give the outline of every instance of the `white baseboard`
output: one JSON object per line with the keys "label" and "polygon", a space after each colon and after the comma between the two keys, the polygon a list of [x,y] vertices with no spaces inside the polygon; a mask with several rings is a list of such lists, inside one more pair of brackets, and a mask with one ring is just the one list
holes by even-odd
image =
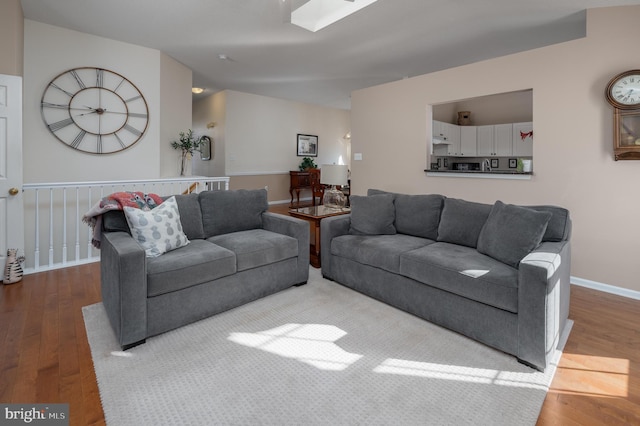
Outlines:
{"label": "white baseboard", "polygon": [[638,300],[640,300],[640,292],[633,290],[615,286],[598,282],[576,277],[571,276],[570,280],[571,284],[613,294],[620,296]]}

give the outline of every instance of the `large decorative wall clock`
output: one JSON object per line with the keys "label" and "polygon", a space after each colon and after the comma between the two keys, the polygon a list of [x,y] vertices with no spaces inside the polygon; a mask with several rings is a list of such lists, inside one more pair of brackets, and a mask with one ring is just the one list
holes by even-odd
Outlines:
{"label": "large decorative wall clock", "polygon": [[614,107],[614,160],[640,160],[640,70],[629,70],[621,73],[613,77],[608,84],[605,91],[606,100]]}
{"label": "large decorative wall clock", "polygon": [[73,149],[94,154],[109,154],[129,148],[142,138],[148,126],[149,118],[148,106],[144,97],[138,88],[129,80],[116,72],[94,67],[80,67],[63,72],[54,78],[47,86],[42,95],[41,104],[42,117],[47,127],[56,138]]}

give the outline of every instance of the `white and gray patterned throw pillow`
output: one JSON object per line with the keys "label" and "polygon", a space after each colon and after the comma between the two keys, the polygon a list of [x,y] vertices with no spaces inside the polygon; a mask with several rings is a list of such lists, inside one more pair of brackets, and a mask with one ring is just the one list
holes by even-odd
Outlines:
{"label": "white and gray patterned throw pillow", "polygon": [[147,257],[155,257],[188,244],[189,242],[182,228],[178,206],[174,196],[172,196],[155,208],[149,211],[145,211],[130,207],[124,207],[124,212],[133,237],[145,250]]}

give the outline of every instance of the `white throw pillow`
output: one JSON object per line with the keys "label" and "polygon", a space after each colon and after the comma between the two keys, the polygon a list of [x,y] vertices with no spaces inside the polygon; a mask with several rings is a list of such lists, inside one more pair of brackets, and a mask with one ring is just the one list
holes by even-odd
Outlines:
{"label": "white throw pillow", "polygon": [[154,209],[147,211],[130,207],[124,207],[124,211],[132,236],[145,250],[147,257],[155,257],[188,244],[189,242],[182,228],[178,207],[175,197],[172,196]]}

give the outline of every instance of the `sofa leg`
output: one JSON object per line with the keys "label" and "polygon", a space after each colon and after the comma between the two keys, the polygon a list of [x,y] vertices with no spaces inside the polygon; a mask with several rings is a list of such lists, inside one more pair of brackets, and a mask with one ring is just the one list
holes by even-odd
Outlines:
{"label": "sofa leg", "polygon": [[295,284],[292,286],[299,287],[303,285],[307,284],[307,281],[304,281],[304,282],[296,284]]}
{"label": "sofa leg", "polygon": [[143,339],[141,340],[130,344],[122,345],[122,350],[124,351],[128,350],[132,348],[140,345],[146,343],[146,339]]}

